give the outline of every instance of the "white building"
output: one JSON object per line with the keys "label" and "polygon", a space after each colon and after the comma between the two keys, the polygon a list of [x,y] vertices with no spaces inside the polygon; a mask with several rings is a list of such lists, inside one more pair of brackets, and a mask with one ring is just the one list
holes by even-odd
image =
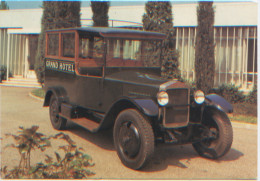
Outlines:
{"label": "white building", "polygon": [[[231,83],[241,87],[243,89],[251,89],[256,82],[257,76],[257,40],[258,4],[255,2],[237,2],[221,3],[214,3],[215,9],[215,53],[216,67],[215,86],[225,83],[227,84]],[[42,9],[29,9],[24,10],[0,10],[0,63],[9,67],[11,72],[15,75],[21,75],[26,77],[29,69],[33,69],[35,55],[38,35],[41,29],[41,23]],[[179,61],[181,73],[184,78],[194,82],[195,76],[194,66],[195,56],[195,42],[197,22],[197,4],[174,4],[172,8],[174,22],[174,26],[176,30],[176,48],[179,52],[180,56]],[[114,6],[109,9],[110,26],[117,27],[142,27],[142,17],[145,12],[144,6]],[[81,8],[81,22],[82,26],[92,26],[92,12],[90,7]]]}

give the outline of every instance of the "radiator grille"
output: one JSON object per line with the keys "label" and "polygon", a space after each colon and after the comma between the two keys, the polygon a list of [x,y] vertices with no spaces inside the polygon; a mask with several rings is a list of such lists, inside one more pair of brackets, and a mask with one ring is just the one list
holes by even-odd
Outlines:
{"label": "radiator grille", "polygon": [[182,127],[187,125],[189,120],[189,89],[169,89],[171,90],[167,90],[167,92],[169,96],[169,104],[168,106],[164,108],[164,126],[169,128],[178,127]]}
{"label": "radiator grille", "polygon": [[172,105],[185,105],[189,104],[189,90],[187,89],[169,89],[171,90],[167,90],[167,92],[169,96],[169,103]]}

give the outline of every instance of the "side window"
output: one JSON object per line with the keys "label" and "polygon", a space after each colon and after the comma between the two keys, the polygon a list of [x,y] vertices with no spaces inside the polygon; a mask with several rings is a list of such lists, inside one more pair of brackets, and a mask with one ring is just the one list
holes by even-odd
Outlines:
{"label": "side window", "polygon": [[103,58],[104,52],[103,42],[103,38],[99,37],[94,37],[93,53],[93,57],[96,58]]}
{"label": "side window", "polygon": [[48,37],[47,53],[47,55],[55,56],[59,56],[59,35],[60,34],[56,33],[51,34],[53,33],[49,34],[48,33],[47,39]]}
{"label": "side window", "polygon": [[107,66],[114,67],[139,67],[143,66],[142,49],[142,41],[140,40],[120,39],[109,39],[108,42],[108,50],[107,61]]}
{"label": "side window", "polygon": [[109,57],[114,59],[119,58],[120,58],[121,48],[121,42],[120,40],[110,39],[109,38],[108,45],[108,55]]}
{"label": "side window", "polygon": [[67,57],[74,58],[75,56],[75,33],[63,33],[61,34],[62,38],[62,55],[63,57]]}
{"label": "side window", "polygon": [[123,59],[130,60],[140,60],[141,52],[141,42],[137,40],[126,40],[124,41],[123,54]]}
{"label": "side window", "polygon": [[82,58],[87,58],[88,57],[89,49],[89,42],[90,42],[88,38],[81,38],[80,41],[80,48],[79,57]]}
{"label": "side window", "polygon": [[92,37],[88,36],[80,35],[79,42],[79,57],[82,58],[91,58],[98,59],[103,58],[104,53],[103,38],[101,37]]}

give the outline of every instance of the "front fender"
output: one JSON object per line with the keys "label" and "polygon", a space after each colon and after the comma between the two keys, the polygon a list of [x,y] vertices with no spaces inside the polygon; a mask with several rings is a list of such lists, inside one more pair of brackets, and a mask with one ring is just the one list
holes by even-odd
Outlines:
{"label": "front fender", "polygon": [[206,100],[205,98],[206,105],[213,106],[222,111],[226,113],[232,113],[233,111],[233,107],[227,100],[220,96],[216,94],[210,94],[205,96]]}
{"label": "front fender", "polygon": [[149,99],[131,99],[127,97],[123,97],[122,99],[116,100],[108,110],[105,115],[103,120],[99,128],[100,130],[109,128],[112,126],[113,126],[115,120],[119,113],[125,109],[132,108],[134,108],[138,110],[145,115],[150,117],[157,116],[159,112],[159,109],[157,105],[153,100]]}
{"label": "front fender", "polygon": [[159,110],[158,106],[153,100],[149,99],[133,99],[133,101],[138,108],[141,109],[144,114],[150,116],[157,116],[159,112]]}

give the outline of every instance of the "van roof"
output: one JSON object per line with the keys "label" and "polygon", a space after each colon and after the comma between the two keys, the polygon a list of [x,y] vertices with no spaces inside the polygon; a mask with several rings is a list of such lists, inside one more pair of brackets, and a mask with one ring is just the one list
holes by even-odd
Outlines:
{"label": "van roof", "polygon": [[107,38],[129,38],[148,39],[154,39],[161,40],[165,39],[166,35],[162,33],[153,32],[149,31],[145,31],[129,29],[117,28],[99,27],[85,27],[83,28],[70,28],[53,30],[49,30],[46,32],[63,31],[75,31],[75,30],[79,32],[87,32],[91,33]]}

